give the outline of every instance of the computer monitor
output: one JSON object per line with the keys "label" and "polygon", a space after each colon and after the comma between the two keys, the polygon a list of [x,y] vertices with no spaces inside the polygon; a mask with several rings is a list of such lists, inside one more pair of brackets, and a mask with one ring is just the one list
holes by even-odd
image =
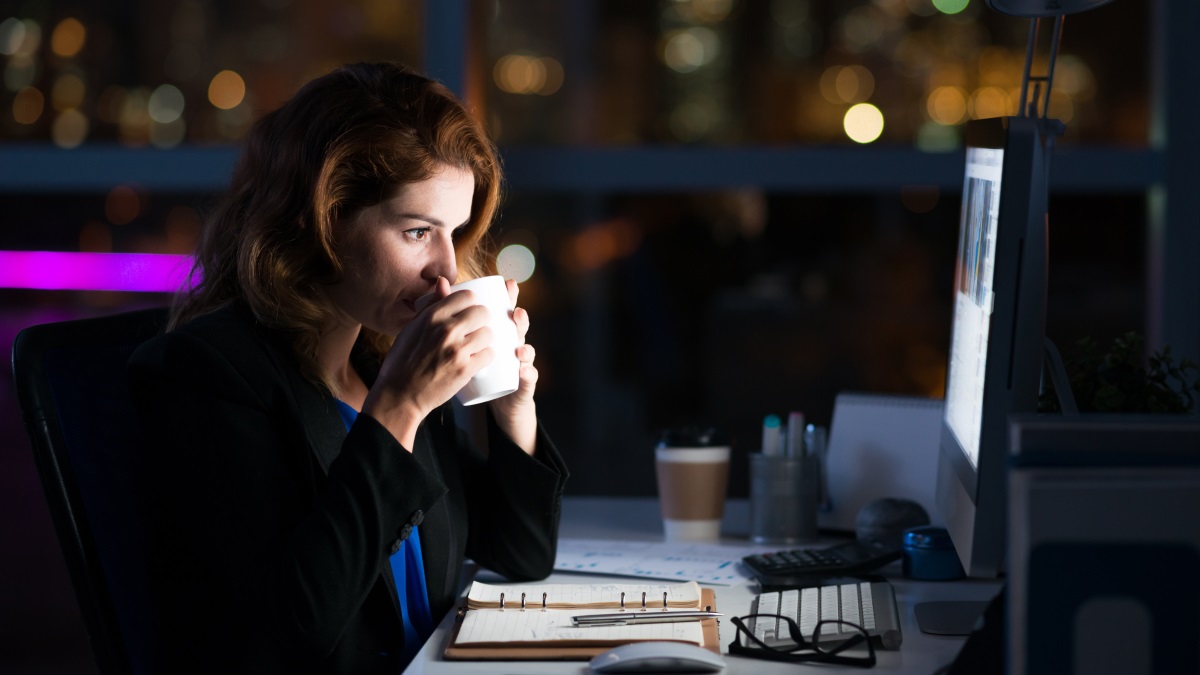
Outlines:
{"label": "computer monitor", "polygon": [[1036,411],[1044,350],[1047,262],[1047,177],[1051,139],[1061,125],[1057,120],[1008,117],[969,121],[966,126],[966,162],[955,279],[952,332],[936,482],[935,502],[968,577],[994,578],[1003,571],[1005,550],[1006,478],[1009,415]]}

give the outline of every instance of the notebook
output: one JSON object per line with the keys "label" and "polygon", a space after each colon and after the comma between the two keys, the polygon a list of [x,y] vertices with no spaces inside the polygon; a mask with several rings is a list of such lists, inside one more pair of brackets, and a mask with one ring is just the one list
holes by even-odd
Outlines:
{"label": "notebook", "polygon": [[912,396],[843,392],[836,397],[824,470],[830,504],[818,516],[821,528],[854,531],[859,510],[872,500],[887,497],[912,499],[923,507],[936,525],[940,524],[935,506],[935,483],[943,410],[943,400]]}
{"label": "notebook", "polygon": [[520,584],[502,585],[473,582],[467,597],[467,604],[460,609],[444,652],[445,658],[453,660],[586,660],[614,646],[638,641],[667,640],[695,644],[720,653],[716,620],[577,627],[571,617],[589,614],[620,612],[668,612],[676,610],[716,610],[714,592],[692,581],[681,583],[576,584]]}

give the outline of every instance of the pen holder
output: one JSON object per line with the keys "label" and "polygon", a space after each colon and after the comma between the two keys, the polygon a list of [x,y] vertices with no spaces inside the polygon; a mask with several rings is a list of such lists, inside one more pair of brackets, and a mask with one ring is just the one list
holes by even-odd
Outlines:
{"label": "pen holder", "polygon": [[816,457],[798,457],[772,456],[755,453],[750,455],[750,493],[751,519],[750,534],[753,542],[763,544],[792,544],[811,541],[817,539],[817,515],[819,462]]}

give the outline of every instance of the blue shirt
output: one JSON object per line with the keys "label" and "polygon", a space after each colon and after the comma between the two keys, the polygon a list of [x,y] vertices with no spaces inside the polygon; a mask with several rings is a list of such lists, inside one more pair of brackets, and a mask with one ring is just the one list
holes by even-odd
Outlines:
{"label": "blue shirt", "polygon": [[[423,567],[419,527],[414,527],[409,537],[400,542],[400,549],[389,557],[396,585],[404,632],[404,645],[403,662],[407,665],[415,656],[425,642],[432,634],[434,628],[429,604],[427,586]],[[338,399],[339,410],[348,431],[356,419],[359,412]]]}

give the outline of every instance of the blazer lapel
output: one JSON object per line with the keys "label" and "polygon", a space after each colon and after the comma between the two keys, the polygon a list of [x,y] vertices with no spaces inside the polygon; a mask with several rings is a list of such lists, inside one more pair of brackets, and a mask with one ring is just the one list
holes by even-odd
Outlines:
{"label": "blazer lapel", "polygon": [[340,452],[342,444],[347,436],[347,430],[334,398],[320,390],[297,373],[293,372],[290,377],[300,415],[310,447],[323,472],[327,475],[331,464]]}

